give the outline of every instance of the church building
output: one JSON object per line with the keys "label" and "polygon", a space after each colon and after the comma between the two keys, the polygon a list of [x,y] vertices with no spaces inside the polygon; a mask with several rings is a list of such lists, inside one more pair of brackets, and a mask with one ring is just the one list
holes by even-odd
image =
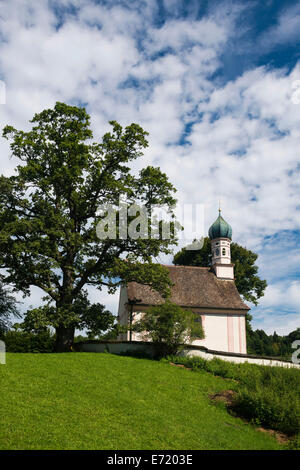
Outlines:
{"label": "church building", "polygon": [[[173,266],[166,266],[173,284],[170,301],[199,315],[205,335],[204,339],[194,339],[191,344],[199,345],[215,351],[240,353],[246,353],[246,315],[250,308],[242,300],[235,285],[234,276],[234,266],[231,262],[230,246],[232,238],[232,230],[230,226],[223,218],[219,209],[219,215],[217,219],[209,229],[209,236],[211,240],[212,254],[212,267]],[[149,307],[163,303],[164,301],[158,292],[145,285],[132,282],[121,287],[119,303],[118,320],[121,325],[128,325],[138,319]],[[129,331],[119,336],[120,340],[143,340],[140,334]]]}

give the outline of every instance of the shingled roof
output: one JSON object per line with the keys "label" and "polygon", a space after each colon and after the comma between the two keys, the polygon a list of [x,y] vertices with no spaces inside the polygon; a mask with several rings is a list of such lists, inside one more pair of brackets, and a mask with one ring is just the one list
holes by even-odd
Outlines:
{"label": "shingled roof", "polygon": [[[171,302],[184,307],[192,307],[213,308],[241,310],[249,310],[248,306],[242,302],[234,281],[218,279],[214,272],[210,268],[206,267],[176,266],[165,266],[169,271],[170,278],[174,285],[172,288]],[[157,305],[163,303],[163,299],[158,292],[149,287],[135,282],[132,282],[127,285],[128,298],[131,302],[138,298],[140,305]]]}

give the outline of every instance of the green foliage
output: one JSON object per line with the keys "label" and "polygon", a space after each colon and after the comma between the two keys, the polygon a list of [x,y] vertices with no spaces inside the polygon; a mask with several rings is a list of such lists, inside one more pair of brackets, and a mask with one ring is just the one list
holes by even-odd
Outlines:
{"label": "green foliage", "polygon": [[158,306],[152,307],[143,315],[142,319],[136,322],[133,327],[134,331],[142,332],[146,339],[152,341],[155,346],[157,356],[162,357],[170,354],[174,354],[181,348],[183,344],[195,338],[204,338],[202,326],[198,321],[200,316],[190,311],[183,309],[177,305],[167,301],[163,304]]}
{"label": "green foliage", "polygon": [[107,332],[98,336],[98,339],[101,340],[105,341],[106,340],[117,340],[119,333],[119,326],[118,324],[114,324]]}
{"label": "green foliage", "polygon": [[152,360],[153,358],[152,354],[149,351],[145,350],[131,350],[129,349],[117,355],[119,355],[127,357],[132,357],[142,359],[147,359]]}
{"label": "green foliage", "polygon": [[300,434],[297,435],[297,436],[288,443],[288,450],[300,450]]}
{"label": "green foliage", "polygon": [[257,254],[241,246],[236,243],[232,243],[231,246],[232,262],[235,264],[234,271],[237,289],[247,302],[249,301],[256,305],[258,304],[258,299],[262,297],[267,286],[267,281],[259,278],[258,274],[258,267],[255,263],[258,257]]}
{"label": "green foliage", "polygon": [[[236,287],[245,300],[254,303],[256,306],[259,298],[262,297],[267,286],[267,282],[259,278],[257,265],[255,265],[258,255],[251,251],[235,243],[231,243],[231,260],[235,265],[234,270]],[[211,240],[207,237],[205,237],[203,246],[201,250],[187,250],[184,248],[175,254],[173,261],[174,265],[186,265],[207,267],[211,265]]]}
{"label": "green foliage", "polygon": [[176,265],[183,265],[194,266],[209,267],[211,264],[211,243],[209,238],[205,237],[203,240],[203,247],[199,250],[188,250],[185,248],[182,249],[174,255],[173,263]]}
{"label": "green foliage", "polygon": [[195,371],[200,370],[204,370],[218,376],[226,378],[234,379],[238,382],[234,387],[237,393],[233,406],[233,410],[240,415],[253,422],[290,435],[296,435],[300,433],[300,371],[294,368],[274,367],[263,366],[245,363],[241,364],[236,364],[215,358],[211,360],[206,360],[202,358],[190,357],[182,357],[177,356],[168,358],[173,362],[183,364]]}
{"label": "green foliage", "polygon": [[77,298],[73,303],[70,310],[66,313],[64,309],[57,309],[49,304],[30,310],[26,311],[24,321],[21,325],[25,331],[37,333],[44,331],[51,327],[55,328],[62,324],[67,327],[73,327],[81,330],[86,329],[89,337],[99,335],[103,332],[111,328],[114,322],[115,317],[100,304],[93,304],[89,301],[87,291],[82,290]]}
{"label": "green foliage", "polygon": [[[52,324],[56,315],[57,350],[68,350],[73,340],[76,315],[72,306],[85,285],[93,285],[100,289],[104,284],[113,293],[121,282],[135,281],[150,285],[164,295],[168,295],[170,282],[167,270],[151,260],[160,253],[170,254],[170,245],[175,244],[175,235],[171,239],[157,238],[128,238],[120,236],[122,215],[117,211],[116,238],[98,239],[96,232],[98,222],[105,220],[107,213],[98,214],[99,205],[108,205],[118,208],[120,195],[129,204],[159,204],[167,206],[171,214],[175,201],[173,194],[175,190],[165,174],[158,168],[146,167],[138,174],[131,173],[130,166],[133,161],[141,156],[148,145],[146,132],[137,124],[132,124],[124,128],[115,121],[110,122],[111,130],[104,135],[101,142],[93,142],[93,135],[90,126],[90,118],[85,109],[57,102],[53,109],[46,109],[32,118],[32,129],[27,132],[6,125],[2,135],[10,141],[11,154],[20,161],[15,175],[10,177],[0,176],[0,268],[6,268],[5,282],[13,284],[14,289],[30,295],[30,286],[36,286],[42,289],[56,307],[36,313],[40,318],[50,315]],[[95,324],[95,313],[90,308],[88,323]],[[151,228],[151,217],[147,221],[149,232]]]}
{"label": "green foliage", "polygon": [[[278,394],[277,390],[270,387],[270,385],[257,388],[246,386],[242,388],[237,396],[234,406],[234,410],[241,416],[269,428],[283,432],[289,435],[294,435],[300,433],[300,404],[294,401],[294,393]],[[284,403],[281,402],[283,398]]]}
{"label": "green foliage", "polygon": [[262,330],[252,330],[250,324],[247,329],[247,347],[249,354],[252,354],[264,356],[269,356],[283,358],[290,360],[294,350],[292,347],[292,343],[296,340],[300,340],[300,328],[299,328],[285,336],[279,336],[275,331],[272,335],[268,335]]}
{"label": "green foliage", "polygon": [[3,339],[5,343],[7,352],[20,353],[49,353],[53,352],[55,343],[55,338],[48,330],[44,331],[40,331],[39,333],[27,332],[25,331],[12,329],[8,331],[4,334]]}
{"label": "green foliage", "polygon": [[8,289],[4,287],[0,281],[0,336],[9,328],[10,324],[10,319],[12,315],[16,317],[20,317],[17,307],[18,302],[16,302],[15,298],[11,295]]}

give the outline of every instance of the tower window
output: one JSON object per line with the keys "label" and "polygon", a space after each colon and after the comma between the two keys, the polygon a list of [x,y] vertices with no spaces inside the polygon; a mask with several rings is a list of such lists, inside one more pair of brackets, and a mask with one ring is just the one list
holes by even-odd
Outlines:
{"label": "tower window", "polygon": [[222,250],[222,255],[225,256],[226,254],[226,250],[224,247]]}

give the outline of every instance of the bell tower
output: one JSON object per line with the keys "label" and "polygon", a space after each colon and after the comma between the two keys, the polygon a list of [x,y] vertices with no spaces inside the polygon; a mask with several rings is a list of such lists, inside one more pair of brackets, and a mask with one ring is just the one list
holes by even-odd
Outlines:
{"label": "bell tower", "polygon": [[234,273],[233,268],[234,266],[231,262],[231,252],[230,247],[232,236],[232,229],[230,225],[225,221],[221,215],[221,209],[219,209],[219,216],[210,228],[209,231],[209,236],[211,240],[212,256],[212,266],[214,270],[217,277],[223,279],[234,279]]}

